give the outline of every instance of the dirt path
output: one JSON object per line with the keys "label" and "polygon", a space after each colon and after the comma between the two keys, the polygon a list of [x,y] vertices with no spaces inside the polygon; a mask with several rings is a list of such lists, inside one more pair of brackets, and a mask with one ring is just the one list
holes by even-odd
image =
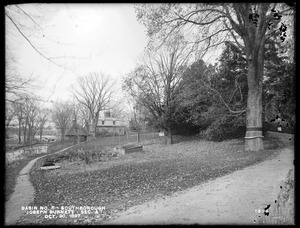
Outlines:
{"label": "dirt path", "polygon": [[[31,160],[22,170],[21,170],[18,177],[17,176],[16,184],[14,192],[10,198],[8,202],[6,202],[5,207],[5,225],[11,225],[16,223],[16,221],[25,213],[21,209],[22,206],[28,206],[34,199],[34,189],[30,181],[29,180],[29,172],[37,160],[42,158],[48,155],[48,154]],[[72,146],[54,153],[59,153],[64,151],[72,147],[74,146]]]}
{"label": "dirt path", "polygon": [[259,214],[254,210],[263,209],[269,204],[273,206],[279,192],[282,184],[289,170],[294,168],[293,162],[294,158],[294,153],[291,136],[283,136],[287,146],[277,157],[259,164],[249,167],[243,169],[192,188],[180,193],[161,199],[133,207],[117,215],[115,219],[106,222],[103,224],[201,224],[254,224],[254,220],[257,221]]}

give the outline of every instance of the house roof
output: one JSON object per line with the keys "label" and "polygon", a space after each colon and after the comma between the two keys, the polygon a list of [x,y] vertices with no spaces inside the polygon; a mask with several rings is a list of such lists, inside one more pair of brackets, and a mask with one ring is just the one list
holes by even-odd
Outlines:
{"label": "house roof", "polygon": [[107,117],[103,117],[105,118],[99,118],[99,121],[122,121],[117,119],[118,118]]}
{"label": "house roof", "polygon": [[123,128],[126,126],[122,125],[97,125],[98,128],[107,128],[105,127],[114,128]]}
{"label": "house roof", "polygon": [[80,135],[88,136],[90,134],[85,130],[87,129],[85,129],[78,124],[77,123],[73,123],[73,124],[70,129],[68,129],[65,135],[65,136],[69,136]]}
{"label": "house roof", "polygon": [[[122,120],[115,118],[110,117],[107,117],[103,118],[99,118],[99,120],[97,126],[98,127],[123,127],[124,125]],[[100,123],[104,121],[104,124]],[[115,124],[112,123],[115,122]]]}

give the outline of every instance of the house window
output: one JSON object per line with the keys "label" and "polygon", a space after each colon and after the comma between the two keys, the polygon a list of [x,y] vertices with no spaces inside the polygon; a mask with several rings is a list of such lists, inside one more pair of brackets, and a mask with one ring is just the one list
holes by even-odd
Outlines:
{"label": "house window", "polygon": [[115,125],[115,121],[113,121],[113,125]]}
{"label": "house window", "polygon": [[102,125],[104,125],[104,122],[106,121],[102,121]]}

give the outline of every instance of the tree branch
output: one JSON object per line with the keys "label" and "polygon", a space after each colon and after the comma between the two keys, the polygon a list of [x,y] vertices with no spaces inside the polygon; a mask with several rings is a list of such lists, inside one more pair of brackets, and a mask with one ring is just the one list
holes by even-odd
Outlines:
{"label": "tree branch", "polygon": [[[203,83],[204,86],[217,94],[219,98],[229,111],[230,112],[234,114],[236,114],[246,112],[246,109],[242,110],[232,110],[229,105],[224,99],[218,90],[217,90],[213,88],[205,82],[203,81],[205,80],[200,79]],[[210,71],[209,68],[208,70]]]}
{"label": "tree branch", "polygon": [[223,21],[223,22],[230,32],[236,43],[242,51],[245,51],[245,47],[239,43],[236,37],[232,31],[232,28],[231,30],[225,21]]}
{"label": "tree branch", "polygon": [[35,46],[26,36],[21,30],[11,17],[9,16],[7,12],[5,12],[5,14],[13,24],[15,27],[19,32],[22,36],[36,52],[45,59],[55,65],[61,68],[66,69],[66,68],[58,64],[52,60],[50,59],[52,58],[47,57],[36,48]]}
{"label": "tree branch", "polygon": [[16,5],[14,5],[18,8],[29,18],[37,25],[41,28],[41,29],[43,33],[43,28],[28,14],[26,14],[28,13],[24,11],[20,6]]}

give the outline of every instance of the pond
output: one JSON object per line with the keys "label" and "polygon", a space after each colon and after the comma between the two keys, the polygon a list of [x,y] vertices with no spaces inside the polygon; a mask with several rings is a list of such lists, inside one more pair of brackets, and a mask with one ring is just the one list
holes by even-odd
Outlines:
{"label": "pond", "polygon": [[26,155],[31,154],[43,154],[48,152],[48,145],[41,145],[37,146],[32,146],[26,147],[16,150],[12,152],[6,153],[6,159],[8,163],[10,163],[17,160],[23,159]]}

